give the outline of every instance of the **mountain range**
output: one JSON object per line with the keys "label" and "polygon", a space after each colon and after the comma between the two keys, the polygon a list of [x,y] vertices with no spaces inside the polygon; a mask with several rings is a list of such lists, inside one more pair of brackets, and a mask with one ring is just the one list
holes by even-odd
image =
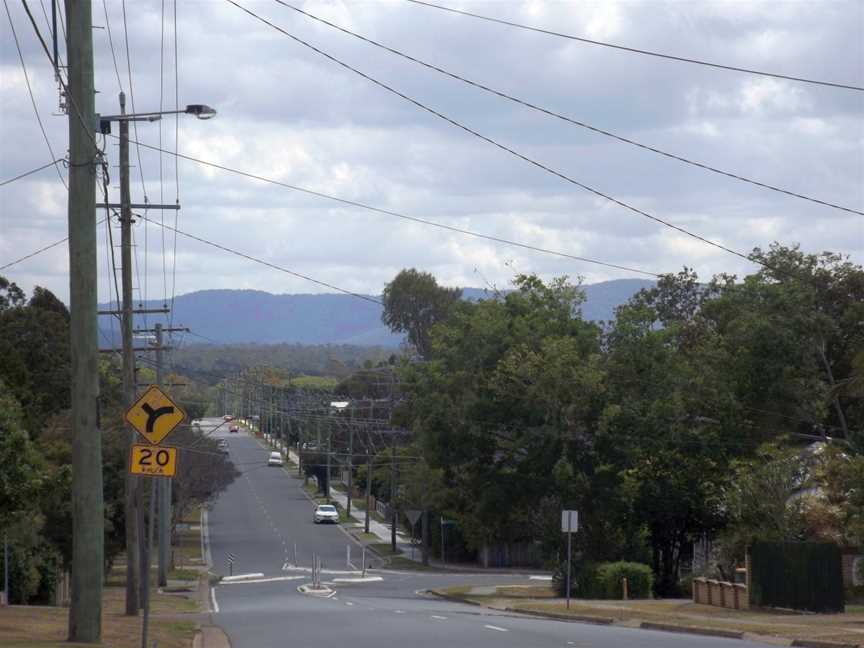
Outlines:
{"label": "mountain range", "polygon": [[[310,345],[331,344],[396,347],[402,342],[402,336],[391,333],[381,321],[381,305],[345,294],[275,294],[254,290],[213,289],[197,291],[175,297],[173,308],[173,325],[188,327],[198,336],[187,339],[187,344],[194,342],[228,344],[246,343],[267,344],[285,343]],[[614,309],[641,289],[655,285],[651,280],[621,279],[583,286],[587,298],[582,307],[583,318],[594,321],[609,320],[614,317]],[[100,316],[101,344],[119,344],[119,331],[116,323],[112,328],[110,316]],[[494,297],[491,292],[483,289],[467,288],[463,290],[463,298],[474,300]],[[155,321],[164,321],[164,315],[149,316],[146,321],[140,314],[135,321],[136,328],[152,327]],[[136,303],[135,308],[160,308],[162,302],[150,301],[145,304]],[[111,307],[101,304],[103,310]]]}

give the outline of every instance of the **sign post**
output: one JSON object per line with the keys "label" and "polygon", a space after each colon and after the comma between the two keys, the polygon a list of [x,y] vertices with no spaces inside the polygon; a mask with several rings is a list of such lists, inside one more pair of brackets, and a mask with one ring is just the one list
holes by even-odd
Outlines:
{"label": "sign post", "polygon": [[422,510],[410,509],[403,511],[411,524],[411,559],[414,560],[415,538],[415,525],[422,514]]}
{"label": "sign post", "polygon": [[566,608],[570,609],[571,583],[571,566],[572,544],[572,533],[578,531],[578,511],[574,510],[562,510],[561,519],[561,530],[567,534],[567,553],[566,590]]}

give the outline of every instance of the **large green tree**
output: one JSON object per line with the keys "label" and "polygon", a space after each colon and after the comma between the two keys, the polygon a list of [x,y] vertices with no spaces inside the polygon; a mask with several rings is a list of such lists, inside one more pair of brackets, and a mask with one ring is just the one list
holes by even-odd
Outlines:
{"label": "large green tree", "polygon": [[453,307],[461,298],[461,289],[440,287],[433,275],[412,268],[401,271],[385,288],[382,295],[384,309],[382,315],[383,322],[394,332],[406,333],[409,341],[422,358],[428,358],[431,351],[431,331],[434,325],[445,320]]}

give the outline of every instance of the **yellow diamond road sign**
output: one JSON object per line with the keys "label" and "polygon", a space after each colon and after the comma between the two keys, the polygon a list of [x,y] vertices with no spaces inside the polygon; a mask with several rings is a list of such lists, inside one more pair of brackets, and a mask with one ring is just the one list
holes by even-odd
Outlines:
{"label": "yellow diamond road sign", "polygon": [[144,438],[152,444],[160,444],[186,417],[185,412],[175,403],[157,385],[152,385],[144,393],[127,411],[125,418]]}

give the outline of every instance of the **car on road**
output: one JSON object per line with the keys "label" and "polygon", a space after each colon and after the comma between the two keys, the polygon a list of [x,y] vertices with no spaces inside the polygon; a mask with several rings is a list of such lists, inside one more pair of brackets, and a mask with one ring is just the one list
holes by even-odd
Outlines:
{"label": "car on road", "polygon": [[229,427],[229,433],[238,433],[239,431],[239,426],[235,425],[233,425]]}
{"label": "car on road", "polygon": [[339,517],[338,511],[334,505],[328,504],[321,504],[316,506],[313,516],[313,523],[318,524],[324,522],[338,523]]}
{"label": "car on road", "polygon": [[268,460],[268,466],[274,466],[279,467],[283,466],[283,460],[280,452],[274,452],[276,451],[270,453]]}
{"label": "car on road", "polygon": [[232,421],[234,417],[232,415],[228,414],[227,414],[223,416],[223,420],[226,421]]}

